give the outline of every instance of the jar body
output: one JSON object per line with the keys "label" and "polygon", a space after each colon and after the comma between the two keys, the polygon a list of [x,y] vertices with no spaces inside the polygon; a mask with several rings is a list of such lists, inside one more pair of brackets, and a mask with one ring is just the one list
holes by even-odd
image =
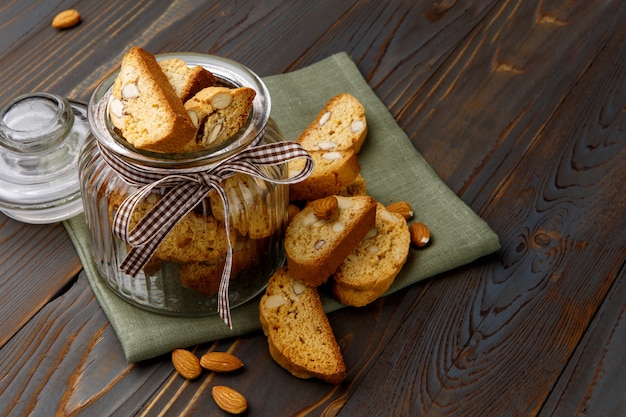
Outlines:
{"label": "jar body", "polygon": [[[181,218],[160,244],[148,262],[135,277],[122,272],[120,266],[131,246],[113,234],[113,221],[121,203],[141,187],[127,182],[106,162],[101,153],[98,128],[94,130],[96,138],[88,142],[81,152],[79,170],[84,211],[90,233],[93,260],[101,278],[111,290],[129,303],[151,311],[178,316],[202,316],[218,312],[218,290],[226,262],[230,239],[232,258],[228,295],[231,308],[250,300],[264,289],[270,276],[284,261],[283,239],[287,220],[288,186],[239,172],[222,180],[220,184],[228,200],[228,234],[226,228],[226,212],[222,199],[215,189],[211,189],[193,210]],[[131,228],[168,192],[167,188],[154,187],[137,205],[132,214]],[[268,144],[284,140],[280,131],[270,117],[250,122],[264,124],[252,130],[262,137],[254,144]],[[166,165],[175,170],[190,164],[194,170],[202,169],[205,158],[208,168],[238,152],[228,152],[223,156],[194,157],[192,161],[167,161]],[[259,167],[269,179],[284,179],[288,168],[283,164]],[[269,113],[269,108],[262,106],[257,112]],[[210,69],[219,77],[219,66]],[[242,149],[247,147],[245,140]]]}
{"label": "jar body", "polygon": [[[120,265],[128,251],[128,245],[112,233],[113,219],[122,201],[138,189],[125,182],[102,158],[96,144],[92,139],[82,151],[80,164],[81,182],[84,210],[90,233],[93,258],[101,278],[117,294],[131,303],[149,310],[168,314],[195,316],[217,312],[217,292],[225,263],[228,246],[223,205],[216,190],[210,191],[202,202],[176,225],[157,249],[152,258],[136,277],[121,272]],[[232,266],[229,289],[230,306],[234,307],[251,299],[264,289],[270,276],[284,261],[285,256],[282,243],[287,219],[288,191],[286,185],[271,183],[239,172],[221,183],[228,197],[230,228],[229,236],[232,247]],[[167,190],[156,189],[137,206],[134,212],[138,220]],[[266,167],[266,175],[281,179],[285,174],[285,166]],[[266,131],[266,142],[280,139],[280,132],[272,127]]]}

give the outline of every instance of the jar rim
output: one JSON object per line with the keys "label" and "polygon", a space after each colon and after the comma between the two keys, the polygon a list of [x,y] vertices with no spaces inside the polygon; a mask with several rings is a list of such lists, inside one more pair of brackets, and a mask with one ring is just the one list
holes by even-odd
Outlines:
{"label": "jar rim", "polygon": [[119,73],[120,67],[111,72],[96,88],[90,98],[88,108],[88,117],[92,132],[99,143],[121,158],[137,164],[162,168],[186,166],[204,166],[219,163],[262,139],[264,129],[270,117],[271,103],[269,92],[260,77],[248,68],[230,59],[208,54],[189,52],[155,54],[155,58],[159,61],[173,58],[183,60],[190,67],[201,66],[211,72],[216,78],[219,84],[235,88],[243,86],[253,88],[256,93],[248,120],[242,129],[229,140],[215,148],[182,154],[167,154],[137,149],[116,134],[108,114],[108,105],[114,81]]}

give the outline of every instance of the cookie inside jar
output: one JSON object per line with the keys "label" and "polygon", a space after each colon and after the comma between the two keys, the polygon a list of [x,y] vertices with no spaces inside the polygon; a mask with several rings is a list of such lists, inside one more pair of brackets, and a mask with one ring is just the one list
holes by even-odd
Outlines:
{"label": "cookie inside jar", "polygon": [[[264,289],[270,276],[285,260],[282,242],[287,219],[288,185],[266,179],[282,179],[287,175],[286,163],[259,167],[260,176],[230,168],[216,171],[221,165],[249,147],[284,141],[281,132],[269,116],[270,100],[262,80],[244,67],[226,59],[200,54],[170,54],[154,56],[140,48],[132,48],[124,57],[119,71],[108,78],[95,90],[90,106],[96,143],[85,147],[82,156],[82,185],[95,260],[102,278],[112,290],[128,301],[146,309],[169,314],[194,316],[216,313],[218,306],[218,292],[227,274],[229,298],[231,308],[251,299]],[[128,268],[128,260],[140,252],[137,271]],[[148,257],[142,253],[152,246]]]}

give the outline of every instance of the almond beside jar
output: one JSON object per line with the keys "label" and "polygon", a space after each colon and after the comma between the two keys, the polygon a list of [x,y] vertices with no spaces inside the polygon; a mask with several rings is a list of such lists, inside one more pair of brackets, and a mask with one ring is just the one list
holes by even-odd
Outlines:
{"label": "almond beside jar", "polygon": [[[215,76],[217,85],[228,88],[251,87],[256,93],[248,119],[242,128],[228,140],[215,146],[180,154],[169,154],[137,149],[126,141],[112,125],[110,109],[112,87],[119,72],[113,73],[96,88],[89,103],[88,116],[94,139],[87,142],[81,153],[79,166],[82,198],[91,240],[93,255],[100,277],[115,293],[130,303],[151,311],[180,316],[201,316],[215,313],[218,308],[218,291],[225,266],[230,264],[228,299],[232,308],[251,299],[264,289],[270,276],[284,261],[283,238],[287,220],[288,186],[241,172],[227,174],[219,182],[227,200],[228,216],[220,193],[212,189],[181,216],[136,275],[123,272],[121,265],[134,249],[114,233],[114,219],[123,203],[140,190],[142,186],[127,181],[106,160],[111,155],[123,163],[128,162],[150,176],[152,172],[171,172],[174,178],[199,175],[256,145],[277,143],[284,140],[279,128],[269,116],[271,105],[269,94],[262,81],[250,70],[231,60],[204,54],[182,53],[157,55],[157,60],[176,58],[191,66],[202,66]],[[167,179],[146,191],[132,212],[128,223],[133,227],[138,226],[171,190]],[[286,163],[259,167],[265,176],[279,181],[287,176]],[[150,218],[156,223],[166,217],[157,213]],[[137,239],[150,239],[150,233],[138,233]],[[232,260],[227,256],[230,241]],[[187,198],[183,196],[180,203],[184,204]]]}

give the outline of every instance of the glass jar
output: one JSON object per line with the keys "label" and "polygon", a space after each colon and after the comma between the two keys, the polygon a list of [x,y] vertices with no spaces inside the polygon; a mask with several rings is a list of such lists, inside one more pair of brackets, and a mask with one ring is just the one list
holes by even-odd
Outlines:
{"label": "glass jar", "polygon": [[16,97],[0,110],[0,210],[10,217],[23,222],[37,224],[59,222],[81,213],[83,209],[81,198],[77,167],[80,150],[90,133],[87,117],[87,105],[52,94],[41,92],[34,92]]}
{"label": "glass jar", "polygon": [[[287,220],[288,186],[281,182],[287,174],[286,163],[258,167],[269,180],[240,172],[222,179],[219,183],[227,199],[227,208],[215,188],[205,191],[198,204],[193,203],[191,211],[183,215],[159,244],[150,258],[135,275],[122,272],[122,264],[133,248],[113,233],[114,219],[124,201],[142,189],[145,194],[133,209],[129,224],[133,227],[173,189],[168,186],[152,185],[149,191],[142,185],[129,183],[104,159],[108,154],[151,172],[193,175],[211,170],[257,145],[277,143],[284,140],[281,132],[269,116],[271,104],[268,91],[260,79],[246,68],[228,59],[203,54],[180,53],[157,55],[157,59],[180,58],[190,66],[201,65],[213,73],[221,85],[232,87],[247,86],[257,90],[248,122],[229,142],[210,150],[181,155],[158,154],[135,149],[116,134],[109,120],[107,107],[111,88],[118,72],[113,73],[96,88],[89,103],[88,116],[95,138],[85,145],[80,158],[80,175],[85,216],[90,231],[93,257],[101,278],[113,292],[132,304],[151,311],[180,316],[201,316],[218,312],[220,301],[218,293],[225,267],[230,267],[228,293],[228,301],[231,308],[248,301],[264,289],[270,276],[284,261],[285,256],[282,242]],[[181,197],[182,206],[188,197]]]}

